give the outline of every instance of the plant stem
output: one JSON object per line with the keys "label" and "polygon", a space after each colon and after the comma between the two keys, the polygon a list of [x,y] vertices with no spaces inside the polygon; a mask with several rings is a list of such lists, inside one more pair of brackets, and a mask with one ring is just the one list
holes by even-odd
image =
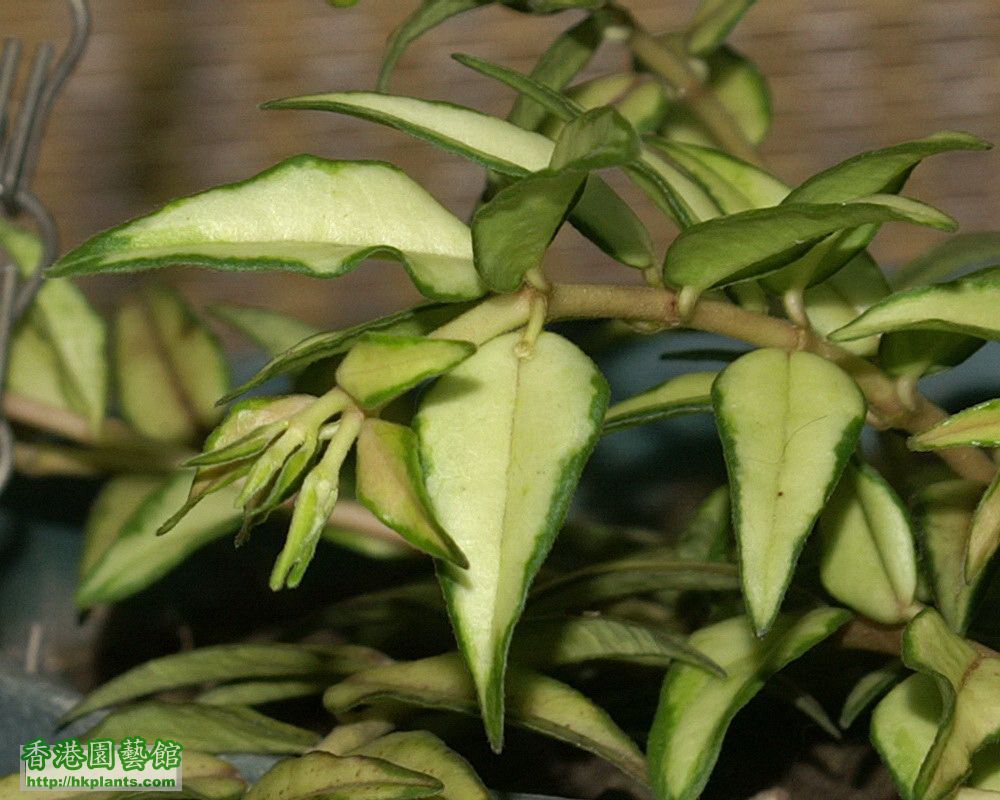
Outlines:
{"label": "plant stem", "polygon": [[101,474],[101,470],[76,453],[63,451],[50,445],[38,445],[30,443],[14,442],[14,462],[17,472],[23,475],[39,477],[56,475],[70,477],[94,477]]}
{"label": "plant stem", "polygon": [[[703,298],[696,303],[686,319],[680,315],[675,291],[653,287],[597,284],[554,284],[548,294],[547,319],[612,319],[653,322],[669,327],[685,327],[735,338],[757,346],[813,352],[835,363],[852,376],[867,398],[870,410],[882,425],[915,433],[923,432],[947,417],[945,412],[918,393],[905,401],[899,397],[895,381],[870,362],[852,353],[784,320],[747,310],[728,302]],[[461,339],[481,344],[501,334],[524,326],[529,320],[531,291],[491,297],[433,333],[433,337]],[[935,451],[961,477],[981,483],[991,483],[997,467],[982,450],[970,446]]]}
{"label": "plant stem", "polygon": [[529,288],[516,293],[493,296],[431,333],[430,338],[451,339],[470,342],[478,346],[502,334],[524,326],[530,317],[532,302],[537,290]]}
{"label": "plant stem", "polygon": [[22,474],[36,476],[68,476],[87,477],[100,476],[109,473],[164,473],[177,468],[184,458],[180,456],[161,453],[155,450],[134,450],[107,448],[81,448],[48,443],[16,442],[14,451],[17,470]]}
{"label": "plant stem", "polygon": [[886,626],[861,617],[854,617],[838,632],[836,639],[839,645],[846,649],[867,651],[900,657],[902,650],[902,641],[905,625]]}
{"label": "plant stem", "polygon": [[143,444],[146,448],[151,447],[151,443],[134,434],[127,426],[117,420],[105,419],[101,431],[96,434],[84,417],[70,410],[51,406],[22,395],[6,392],[3,398],[3,413],[11,422],[20,423],[46,432],[53,433],[80,444],[97,445]]}
{"label": "plant stem", "polygon": [[[902,655],[904,633],[906,628],[905,624],[891,626],[878,623],[860,616],[855,616],[836,634],[836,641],[842,648],[880,653],[898,657]],[[983,658],[997,658],[1000,653],[978,641],[966,640]]]}
{"label": "plant stem", "polygon": [[186,448],[148,440],[138,435],[119,420],[105,419],[99,432],[94,432],[84,417],[70,410],[44,404],[26,396],[8,392],[3,395],[3,414],[12,422],[61,437],[84,448],[46,443],[18,442],[14,450],[19,471],[36,475],[96,475],[108,472],[162,472],[175,468],[195,453]]}
{"label": "plant stem", "polygon": [[[672,326],[678,325],[742,340],[757,346],[813,352],[835,363],[852,376],[867,397],[870,409],[881,421],[883,425],[916,433],[926,430],[947,417],[946,413],[920,394],[915,395],[912,410],[899,398],[894,380],[864,359],[784,320],[748,311],[728,302],[708,299],[701,299],[683,322],[678,312],[675,292],[645,287],[577,284],[554,285],[549,302],[549,319],[592,317],[610,317],[628,320],[653,320]],[[982,483],[989,483],[997,471],[994,463],[981,449],[966,447],[936,451],[961,477]]]}
{"label": "plant stem", "polygon": [[723,149],[735,156],[752,164],[760,165],[759,156],[738,127],[729,112],[705,86],[688,62],[686,57],[647,32],[632,19],[632,31],[630,42],[633,55],[677,91],[680,97]]}

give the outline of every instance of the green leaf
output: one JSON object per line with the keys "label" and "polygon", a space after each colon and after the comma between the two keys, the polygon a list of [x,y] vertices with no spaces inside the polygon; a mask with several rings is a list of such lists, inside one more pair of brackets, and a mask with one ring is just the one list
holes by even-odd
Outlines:
{"label": "green leaf", "polygon": [[[215,401],[231,387],[229,368],[219,341],[178,293],[162,286],[146,289],[144,297],[152,337],[162,349],[163,359],[168,364],[179,392],[184,396],[183,402],[195,422],[202,426],[210,426],[217,422],[219,414]],[[122,365],[118,365],[119,379],[123,371]]]}
{"label": "green leaf", "polygon": [[[625,166],[626,171],[668,216],[676,219],[683,225],[691,224],[696,218],[688,206],[692,202],[711,203],[706,197],[700,199],[698,186],[651,154],[644,153],[642,158]],[[456,56],[460,62],[509,86],[538,103],[558,120],[569,123],[584,111],[568,98],[529,77],[492,63],[463,56]],[[578,204],[575,225],[617,259],[617,250],[602,244],[602,237],[589,234],[587,229],[602,220],[611,225],[614,221],[607,210],[597,208],[597,202],[591,202],[586,189]],[[612,209],[613,216],[628,219],[624,211]],[[639,263],[625,262],[635,266]]]}
{"label": "green leaf", "polygon": [[15,264],[19,267],[22,274],[30,274],[36,271],[43,256],[43,247],[42,242],[38,235],[10,222],[6,217],[0,219],[0,246]]}
{"label": "green leaf", "polygon": [[908,445],[911,450],[928,451],[958,446],[993,447],[1000,446],[1000,398],[978,404],[953,415],[925,431],[909,438]]}
{"label": "green leaf", "polygon": [[439,575],[461,649],[474,676],[490,740],[497,749],[502,741],[504,666],[513,627],[521,613],[528,588],[557,534],[583,467],[597,439],[607,405],[608,385],[588,357],[562,337],[543,331],[528,358],[519,358],[515,350],[521,334],[509,334],[493,340],[436,384],[425,397],[415,420],[428,492],[436,518],[470,561],[466,571],[441,562]]}
{"label": "green leaf", "polygon": [[502,173],[518,177],[544,169],[549,163],[554,145],[552,141],[541,135],[518,127],[501,119],[467,108],[448,103],[372,92],[353,91],[300,96],[266,103],[264,108],[317,110],[345,114],[391,127]]}
{"label": "green leaf", "polygon": [[592,565],[579,570],[552,578],[540,584],[532,593],[529,600],[529,607],[533,615],[558,613],[569,609],[592,610],[613,600],[660,590],[732,591],[739,588],[739,577],[734,565],[720,563],[687,561],[664,555],[650,554],[629,557]]}
{"label": "green leaf", "polygon": [[[615,724],[605,712],[571,687],[546,676],[512,665],[507,676],[506,694],[507,708],[512,722],[522,727],[571,744],[605,759],[626,773],[640,780],[645,779],[645,763],[635,745]],[[358,673],[331,687],[324,696],[324,704],[332,713],[339,714],[357,706],[382,699],[390,699],[420,706],[471,714],[477,714],[477,690],[459,653],[447,654],[411,662],[402,662]]]}
{"label": "green leaf", "polygon": [[983,490],[982,485],[960,480],[952,480],[931,485],[921,490],[915,499],[915,523],[921,542],[922,556],[936,601],[936,606],[953,630],[961,634],[968,626],[983,584],[981,579],[971,586],[965,581],[965,564],[973,516]]}
{"label": "green leaf", "polygon": [[713,402],[730,480],[736,536],[739,543],[743,592],[756,630],[762,635],[776,616],[793,572],[798,554],[858,442],[866,411],[865,399],[852,379],[836,366],[821,357],[808,353],[762,348],[738,359],[721,373],[713,386]]}
{"label": "green leaf", "polygon": [[[944,132],[926,138],[855,156],[818,174],[790,193],[783,202],[816,204],[852,202],[875,194],[897,194],[903,187],[912,170],[927,156],[947,151],[967,149],[982,149],[988,146],[985,142],[968,134]],[[878,232],[878,225],[869,225],[830,236],[800,259],[767,279],[767,286],[776,293],[819,282],[833,274],[866,246]]]}
{"label": "green leaf", "polygon": [[880,333],[904,330],[940,331],[966,334],[984,339],[1000,339],[1000,319],[995,312],[997,303],[1000,299],[1000,268],[993,267],[950,282],[896,292],[873,306],[854,321],[830,335],[834,341],[849,341]]}
{"label": "green leaf", "polygon": [[[742,55],[729,47],[723,46],[702,60],[709,73],[703,84],[706,90],[712,93],[736,124],[748,142],[757,146],[763,141],[771,127],[772,113],[770,94],[765,78],[755,65]],[[679,99],[674,104],[659,132],[668,138],[700,145],[718,147],[716,142],[683,100]]]}
{"label": "green leaf", "polygon": [[525,274],[541,264],[548,246],[566,217],[586,178],[586,174],[576,170],[550,172],[546,170],[520,180],[502,189],[486,203],[477,208],[473,221],[473,245],[477,269],[485,284],[496,292],[513,292],[521,287]]}
{"label": "green leaf", "polygon": [[776,675],[764,686],[764,690],[767,695],[790,706],[811,720],[822,730],[833,739],[840,740],[842,736],[841,732],[817,698],[793,681],[781,675]]}
{"label": "green leaf", "polygon": [[230,706],[256,706],[269,703],[321,694],[330,685],[330,680],[290,680],[261,680],[245,681],[218,686],[201,692],[194,701],[200,704]]}
{"label": "green leaf", "polygon": [[[956,796],[957,800],[973,800],[973,797],[983,800],[997,800],[992,793],[1000,793],[1000,746],[996,743],[992,743],[985,746],[974,755],[972,761],[972,772],[967,782],[970,789],[960,789]],[[967,792],[978,792],[978,794],[971,795]]]}
{"label": "green leaf", "polygon": [[616,111],[625,119],[641,134],[648,134],[657,130],[662,124],[669,110],[669,103],[666,92],[661,83],[655,80],[650,80],[639,84],[633,88],[615,104]]}
{"label": "green leaf", "polygon": [[686,35],[686,43],[688,51],[697,55],[704,55],[713,51],[721,45],[732,30],[756,0],[701,0],[687,28]]}
{"label": "green leaf", "polygon": [[[545,169],[551,160],[554,144],[550,139],[502,120],[465,107],[439,102],[367,92],[343,92],[298,97],[267,103],[264,108],[285,109],[310,109],[347,114],[392,127],[506,175],[520,177]],[[652,245],[647,231],[629,207],[599,178],[591,176],[570,220],[600,247],[612,256],[631,266],[642,268],[652,264]]]}
{"label": "green leaf", "polygon": [[231,486],[209,496],[184,518],[167,537],[156,537],[155,532],[185,503],[192,480],[192,472],[186,471],[173,475],[163,487],[148,497],[122,527],[117,537],[78,586],[75,598],[76,604],[82,608],[123,599],[149,586],[205,544],[235,530],[239,525],[241,514],[234,504],[239,491]]}
{"label": "green leaf", "polygon": [[301,154],[243,182],[223,186],[172,202],[157,212],[100,234],[65,256],[52,268],[55,276],[151,268],[180,263],[230,270],[280,269],[333,278],[351,270],[365,258],[378,256],[400,261],[419,290],[428,297],[449,302],[481,296],[483,290],[473,269],[469,229],[403,172],[382,162],[331,161]]}
{"label": "green leaf", "polygon": [[582,191],[569,215],[569,220],[576,229],[612,258],[627,266],[643,270],[655,262],[653,243],[648,230],[630,206],[599,176],[591,174],[585,183]]}
{"label": "green leaf", "polygon": [[513,662],[538,668],[553,667],[597,661],[613,661],[659,667],[665,667],[675,660],[695,665],[720,675],[724,674],[720,667],[688,644],[684,636],[648,625],[602,616],[585,616],[526,620],[519,626],[514,639],[511,655]]}
{"label": "green leaf", "polygon": [[909,677],[897,686],[879,702],[872,715],[871,740],[884,764],[888,767],[897,789],[904,800],[920,800],[914,789],[920,769],[934,741],[942,711],[941,697],[932,678],[928,675],[916,674]]}
{"label": "green leaf", "polygon": [[727,728],[736,714],[764,685],[773,674],[828,637],[847,621],[850,615],[841,609],[821,608],[802,615],[781,615],[765,638],[757,639],[747,618],[739,617],[714,624],[690,636],[689,643],[726,669],[727,677],[721,678],[691,665],[676,664],[670,668],[663,685],[648,747],[648,757],[654,790],[659,800],[693,800],[700,795],[717,760]]}
{"label": "green leaf", "polygon": [[[902,330],[885,334],[880,337],[878,355],[881,366],[890,375],[914,380],[949,369],[962,363],[974,354],[984,345],[984,341],[972,336],[935,330]],[[841,346],[849,346],[855,342],[841,342]]]}
{"label": "green leaf", "polygon": [[[933,743],[942,711],[940,694],[932,679],[928,675],[918,674],[909,677],[881,703],[873,717],[872,738],[883,760],[889,767],[897,786],[904,800],[915,800],[914,787],[919,770]],[[995,800],[1000,787],[1000,748],[995,744],[987,744],[974,754],[972,760],[972,771],[963,787],[951,796],[956,800]]]}
{"label": "green leaf", "polygon": [[181,765],[183,790],[203,800],[240,800],[247,788],[245,783],[234,766],[225,761],[206,754],[193,751],[185,751]]}
{"label": "green leaf", "polygon": [[[606,27],[609,20],[607,14],[597,13],[589,16],[557,37],[539,59],[529,77],[538,83],[558,91],[563,89],[590,61],[594,53],[603,41]],[[537,130],[545,118],[546,109],[525,95],[518,95],[508,119],[511,123],[527,130]]]}
{"label": "green leaf", "polygon": [[[842,231],[829,235],[817,243],[800,257],[778,270],[764,277],[762,282],[772,294],[781,295],[791,291],[796,292],[823,282],[838,273],[840,269],[864,251],[878,233],[880,226],[872,224]],[[903,200],[907,204],[911,201]]]}
{"label": "green leaf", "polygon": [[790,188],[760,168],[713,148],[669,140],[659,137],[651,137],[646,140],[650,146],[670,159],[697,181],[710,196],[723,214],[731,214],[752,209],[776,206],[787,196]]}
{"label": "green leaf", "polygon": [[[577,83],[563,90],[565,98],[572,101],[575,106],[584,111],[611,105],[622,98],[636,82],[636,76],[631,73],[612,73]],[[555,139],[566,123],[565,114],[556,114],[546,109],[547,117],[537,129],[550,138]],[[571,109],[568,115],[570,119],[577,113],[573,107],[567,104],[567,108]],[[528,76],[536,86],[538,82],[532,76]],[[520,97],[528,97],[526,93]]]}
{"label": "green leaf", "polygon": [[[881,270],[869,254],[863,251],[824,281],[805,290],[804,297],[806,313],[816,331],[825,336],[845,325],[889,294],[889,286]],[[878,351],[879,341],[876,336],[843,344],[845,348],[861,356],[874,356]]]}
{"label": "green leaf", "polygon": [[884,666],[870,672],[865,675],[854,685],[844,703],[839,720],[840,727],[844,729],[849,728],[865,709],[901,680],[904,671],[901,662],[895,659]]}
{"label": "green leaf", "polygon": [[319,739],[314,733],[270,718],[246,708],[152,701],[145,701],[113,712],[84,735],[87,740],[107,738],[119,740],[127,736],[140,736],[151,741],[160,738],[177,740],[188,749],[214,753],[299,753],[313,745]]}
{"label": "green leaf", "polygon": [[11,394],[20,395],[55,409],[71,410],[70,402],[67,397],[59,363],[55,350],[34,321],[29,309],[25,319],[21,320],[13,332],[9,345],[7,369],[4,378],[4,390]]}
{"label": "green leaf", "polygon": [[905,632],[903,642],[903,659],[907,666],[933,678],[941,695],[943,712],[934,741],[922,765],[914,785],[914,795],[921,800],[939,800],[949,795],[971,772],[971,756],[982,746],[1000,737],[1000,706],[996,702],[1000,687],[1000,658],[985,656],[969,643],[952,633],[941,616],[932,609],[926,609],[911,621]]}
{"label": "green leaf", "polygon": [[83,415],[87,420],[92,431],[99,431],[106,412],[108,389],[108,367],[106,353],[106,326],[104,321],[92,308],[81,291],[66,280],[47,280],[40,288],[27,314],[51,348],[55,358],[62,388],[69,406]]}
{"label": "green leaf", "polygon": [[79,567],[80,580],[84,581],[100,559],[118,538],[128,521],[151,495],[165,484],[166,480],[163,476],[135,475],[121,475],[111,479],[104,485],[92,504],[88,515]]}
{"label": "green leaf", "polygon": [[459,63],[481,74],[496,80],[545,106],[546,110],[564,122],[569,122],[584,111],[566,96],[524,74],[490,61],[459,53],[452,56]]}
{"label": "green leaf", "polygon": [[786,199],[786,203],[840,203],[875,194],[895,194],[901,190],[913,169],[926,157],[945,152],[961,150],[987,150],[991,145],[978,137],[967,133],[944,131],[925,138],[907,142],[886,148],[860,154],[825,170],[812,177],[791,192]]}
{"label": "green leaf", "polygon": [[[419,307],[398,312],[344,329],[318,333],[300,341],[276,356],[254,376],[224,397],[220,402],[227,402],[251,390],[280,375],[297,372],[312,364],[347,352],[364,333],[378,331],[400,335],[422,335],[430,332],[434,326],[425,324],[424,316],[437,322],[437,315],[430,313],[442,307],[434,305],[423,308]],[[452,304],[443,308],[454,308]]]}
{"label": "green leaf", "polygon": [[977,232],[953,235],[898,270],[891,276],[893,285],[897,289],[911,288],[943,280],[1000,263],[1000,232]]}
{"label": "green leaf", "polygon": [[733,284],[725,289],[725,294],[734,302],[745,310],[762,314],[770,313],[771,308],[768,296],[758,283],[749,281],[743,283]]}
{"label": "green leaf", "polygon": [[[456,55],[459,62],[526,92],[560,110],[563,118],[569,121],[562,129],[551,156],[549,167],[505,187],[476,211],[473,223],[473,243],[477,268],[487,285],[496,290],[509,292],[518,289],[525,273],[541,264],[545,250],[574,205],[583,204],[583,213],[578,215],[577,227],[613,255],[629,244],[607,240],[602,232],[616,226],[628,233],[630,212],[624,213],[610,199],[615,195],[593,177],[584,184],[586,171],[633,162],[639,153],[639,140],[633,128],[614,109],[604,108],[580,114],[576,106],[558,94],[524,76],[480,59]],[[598,203],[606,207],[607,213],[601,213]]]}
{"label": "green leaf", "polygon": [[[108,388],[108,370],[106,356],[106,326],[102,318],[95,313],[81,291],[66,280],[47,280],[41,286],[14,335],[5,380],[11,391],[33,397],[56,407],[64,407],[77,411],[87,419],[92,432],[98,433],[106,411]],[[35,234],[0,219],[0,244],[26,278],[37,271],[42,255],[42,243]]]}
{"label": "green leaf", "polygon": [[990,484],[980,500],[973,517],[965,560],[965,577],[968,584],[976,584],[985,574],[987,568],[1000,548],[1000,476],[997,476]]}
{"label": "green leaf", "polygon": [[315,750],[323,751],[339,756],[345,756],[373,741],[393,731],[395,725],[387,720],[375,717],[338,725],[316,745]]}
{"label": "green leaf", "polygon": [[357,646],[340,645],[324,646],[275,643],[210,646],[150,660],[109,681],[91,693],[63,717],[64,724],[97,710],[170,689],[210,682],[257,678],[336,676],[384,663],[389,659],[376,651]]}
{"label": "green leaf", "polygon": [[678,537],[676,548],[679,557],[695,561],[725,561],[730,546],[731,534],[731,507],[729,487],[721,486],[709,495],[701,504],[690,521]]}
{"label": "green leaf", "polygon": [[178,295],[164,288],[154,288],[120,306],[115,321],[114,338],[115,374],[122,413],[134,428],[148,438],[171,442],[187,442],[199,437],[199,432],[212,427],[218,419],[217,399],[229,390],[229,369],[218,341],[196,317]]}
{"label": "green leaf", "polygon": [[706,221],[685,230],[674,241],[668,250],[664,264],[664,277],[672,286],[690,286],[699,291],[767,274],[789,263],[829,234],[849,228],[892,221],[903,221],[947,230],[954,227],[954,221],[942,213],[915,201],[882,194],[845,204],[785,204],[773,208],[757,209]]}
{"label": "green leaf", "polygon": [[247,800],[305,800],[309,798],[328,800],[413,800],[437,795],[442,788],[441,782],[429,775],[402,767],[381,759],[358,756],[338,756],[318,751],[281,761],[264,774],[246,795]]}
{"label": "green leaf", "polygon": [[339,366],[336,372],[337,383],[364,408],[371,409],[382,405],[415,387],[423,381],[451,370],[475,352],[475,346],[468,342],[371,332],[366,332],[359,337]]}
{"label": "green leaf", "polygon": [[434,795],[441,800],[491,800],[491,795],[468,762],[433,734],[426,731],[406,731],[390,733],[375,739],[353,750],[354,754],[376,758],[418,771],[437,779],[444,787]]}
{"label": "green leaf", "polygon": [[[882,367],[893,376],[914,379],[958,365],[975,353],[984,344],[979,339],[961,334],[915,330],[908,330],[882,336],[879,354]],[[973,233],[953,236],[906,266],[893,277],[893,284],[899,289],[910,288],[925,283],[956,277],[1000,262],[1000,233]]]}
{"label": "green leaf", "polygon": [[598,108],[584,113],[567,123],[556,141],[550,164],[550,168],[559,170],[569,168],[589,171],[624,165],[638,158],[640,149],[639,137],[630,123],[613,108]]}
{"label": "green leaf", "polygon": [[715,218],[719,213],[719,209],[711,195],[700,183],[672,165],[647,148],[639,161],[626,168],[626,172],[664,214],[675,221],[683,229],[702,221]]}
{"label": "green leaf", "polygon": [[270,358],[274,358],[300,342],[319,333],[319,329],[294,317],[264,308],[226,304],[217,304],[210,309],[212,314],[245,335],[264,350]]}
{"label": "green leaf", "polygon": [[718,372],[696,372],[677,376],[628,399],[615,404],[609,408],[604,421],[604,432],[608,433],[680,415],[711,411],[711,388]]}
{"label": "green leaf", "polygon": [[864,463],[845,467],[838,485],[818,522],[823,544],[820,573],[823,585],[834,598],[861,614],[883,624],[900,624],[911,617],[917,585],[917,563],[913,535],[907,513],[899,497],[875,469]]}
{"label": "green leaf", "polygon": [[392,73],[398,60],[412,43],[428,31],[455,16],[482,6],[491,4],[494,0],[426,0],[393,31],[389,38],[388,44],[379,73],[377,85],[380,90],[386,91]]}
{"label": "green leaf", "polygon": [[[586,175],[587,171],[626,164],[637,158],[640,146],[637,134],[628,122],[612,109],[602,108],[579,115],[563,127],[551,156],[550,167],[502,188],[494,197],[477,209],[473,223],[473,244],[477,268],[485,283],[494,290],[511,292],[519,288],[525,274],[540,265],[548,246],[574,205],[587,194],[591,181]],[[606,195],[602,184],[594,182],[589,199]],[[595,226],[592,238],[601,239],[601,227]],[[470,62],[480,68],[480,61],[461,58],[462,63]],[[492,64],[482,68],[493,71]],[[607,222],[614,223],[614,219],[608,215]]]}
{"label": "green leaf", "polygon": [[468,560],[449,535],[442,529],[429,510],[430,502],[425,489],[416,436],[408,427],[376,419],[367,419],[363,425],[357,444],[357,465],[356,492],[358,499],[382,521],[415,547],[435,557],[449,561],[461,568],[468,567]]}

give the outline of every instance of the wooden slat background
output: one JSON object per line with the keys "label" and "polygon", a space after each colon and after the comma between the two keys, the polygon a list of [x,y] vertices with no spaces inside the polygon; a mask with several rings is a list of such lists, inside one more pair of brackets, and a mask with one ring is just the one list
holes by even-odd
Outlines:
{"label": "wooden slat background", "polygon": [[[393,132],[351,119],[308,112],[259,112],[258,102],[299,93],[371,86],[387,33],[415,4],[396,0],[363,0],[353,9],[331,9],[321,0],[91,0],[96,24],[89,51],[60,101],[51,124],[36,187],[59,218],[67,245],[173,197],[247,176],[290,154],[307,151],[328,157],[379,157],[402,165],[458,214],[467,214],[480,188],[481,170]],[[760,0],[733,38],[736,45],[758,62],[771,81],[776,127],[763,152],[767,164],[792,183],[852,153],[949,127],[1000,140],[1000,2],[996,0]],[[504,114],[512,100],[509,91],[450,62],[451,51],[471,52],[526,71],[547,41],[575,18],[572,13],[535,20],[498,8],[485,8],[444,25],[403,60],[394,83],[397,91],[467,104]],[[349,321],[400,305],[413,295],[400,269],[372,263],[337,283],[320,283],[294,276],[222,275],[191,270],[178,271],[176,279],[203,302],[225,299],[274,304],[326,325]],[[920,169],[909,192],[958,216],[965,230],[996,228],[1000,215],[1000,157],[995,153],[940,156]],[[0,0],[0,33],[33,40],[65,33],[65,11],[58,0]],[[568,232],[552,258],[560,275],[632,277]],[[652,30],[680,25],[695,0],[633,0],[629,4]],[[883,231],[875,251],[887,263],[901,263],[935,238],[922,230]],[[91,293],[107,307],[134,278],[90,281]],[[593,74],[624,64],[624,55],[610,47],[589,70]],[[660,242],[667,242],[671,230],[650,215]]]}

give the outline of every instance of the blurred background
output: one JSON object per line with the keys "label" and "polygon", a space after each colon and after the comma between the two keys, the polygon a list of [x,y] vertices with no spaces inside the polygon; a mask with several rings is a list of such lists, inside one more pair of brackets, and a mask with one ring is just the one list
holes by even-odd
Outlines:
{"label": "blurred background", "polygon": [[[314,112],[261,112],[258,103],[287,95],[372,86],[387,35],[416,4],[399,0],[363,0],[352,9],[333,9],[321,0],[91,0],[95,26],[90,48],[55,110],[35,187],[60,220],[65,247],[179,195],[248,176],[293,153],[310,152],[329,157],[386,159],[402,166],[459,215],[468,214],[481,186],[482,170],[396,132],[353,119]],[[963,129],[995,141],[1000,139],[1000,2],[991,0],[760,0],[734,34],[733,43],[761,67],[773,91],[774,129],[762,151],[766,165],[792,184],[851,154],[944,129]],[[394,91],[449,100],[504,115],[513,101],[510,91],[457,65],[447,57],[454,51],[470,52],[527,72],[549,39],[577,19],[570,12],[539,19],[488,6],[441,26],[405,56],[394,79]],[[174,278],[197,304],[226,300],[272,305],[324,326],[348,323],[403,305],[415,295],[396,265],[370,264],[338,282],[321,283],[291,275],[236,275],[177,269]],[[1000,208],[1000,153],[936,156],[918,170],[909,192],[957,216],[966,231],[996,228]],[[60,0],[1,0],[0,32],[37,40],[65,35],[66,12]],[[567,230],[552,257],[554,271],[584,279],[605,276],[636,279]],[[887,226],[873,249],[886,265],[901,264],[932,242],[935,235],[913,227]],[[628,4],[649,29],[665,30],[682,24],[696,0],[629,0]],[[85,285],[98,304],[106,308],[139,277],[90,280]],[[622,63],[623,53],[607,44],[584,77],[610,71]],[[661,245],[673,234],[663,221],[648,215]]]}

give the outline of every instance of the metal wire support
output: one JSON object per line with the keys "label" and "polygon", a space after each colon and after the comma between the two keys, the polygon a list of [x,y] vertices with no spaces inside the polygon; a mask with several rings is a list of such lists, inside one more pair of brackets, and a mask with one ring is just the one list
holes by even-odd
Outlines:
{"label": "metal wire support", "polygon": [[[18,320],[31,303],[44,278],[45,271],[57,258],[59,247],[57,226],[46,207],[30,188],[48,118],[59,92],[84,52],[89,35],[91,18],[87,0],[66,0],[72,22],[71,34],[65,48],[56,60],[52,42],[43,42],[36,48],[29,68],[15,123],[10,122],[10,107],[23,47],[19,39],[7,38],[0,53],[0,214],[12,220],[24,217],[34,223],[43,245],[40,265],[28,276],[22,279],[16,266],[10,263],[0,264],[0,405],[2,400],[11,335]],[[8,423],[0,412],[0,491],[8,481],[13,465],[13,437]]]}

